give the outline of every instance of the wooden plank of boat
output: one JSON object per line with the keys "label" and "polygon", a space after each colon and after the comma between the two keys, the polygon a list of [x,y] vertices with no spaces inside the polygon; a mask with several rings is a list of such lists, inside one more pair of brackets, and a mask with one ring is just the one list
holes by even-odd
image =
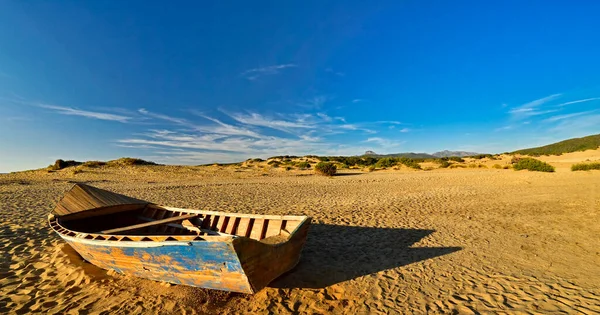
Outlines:
{"label": "wooden plank of boat", "polygon": [[[199,226],[195,226],[197,230],[198,230],[202,233],[206,233],[207,235],[226,236],[236,236],[229,233],[224,233],[208,229],[199,228]],[[174,228],[185,229],[189,230],[189,228],[182,224],[177,224],[169,223],[166,225]],[[156,221],[151,218],[141,216],[136,217],[142,221],[151,222]]]}
{"label": "wooden plank of boat", "polygon": [[[57,204],[54,211],[57,215],[62,216],[75,214],[79,214],[78,218],[84,216],[83,213],[93,209],[97,210],[107,206],[122,205],[148,204],[148,202],[112,192],[108,191],[84,184],[75,184],[71,189]],[[126,207],[123,211],[127,211]]]}
{"label": "wooden plank of boat", "polygon": [[160,225],[168,223],[190,219],[194,218],[198,216],[197,214],[186,214],[188,215],[183,215],[159,220],[127,226],[103,231],[99,232],[101,234],[115,234],[121,232],[125,232],[139,229],[147,227]]}

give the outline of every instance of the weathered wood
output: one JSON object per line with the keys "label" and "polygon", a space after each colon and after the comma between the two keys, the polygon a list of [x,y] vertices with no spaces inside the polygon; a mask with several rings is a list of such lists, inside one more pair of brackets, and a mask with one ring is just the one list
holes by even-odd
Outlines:
{"label": "weathered wood", "polygon": [[[211,230],[209,229],[205,229],[201,228],[198,226],[196,226],[199,230],[202,233],[213,236],[235,236],[230,234]],[[185,232],[189,230],[187,227],[182,224],[171,223],[167,223],[166,225],[175,229]],[[153,222],[156,220],[142,216],[138,216],[138,219],[148,222]]]}
{"label": "weathered wood", "polygon": [[85,212],[90,215],[97,215],[98,211],[92,212],[88,212],[88,210],[96,209],[111,206],[129,204],[138,204],[143,205],[148,204],[148,202],[101,189],[83,184],[79,183],[73,186],[63,197],[57,204],[54,210],[54,213],[59,216]]}
{"label": "weathered wood", "polygon": [[126,204],[124,205],[110,206],[98,208],[80,212],[77,212],[60,217],[62,221],[68,221],[77,220],[85,218],[98,216],[102,215],[106,215],[135,210],[143,208],[144,204]]}
{"label": "weathered wood", "polygon": [[198,216],[196,214],[189,214],[185,215],[158,220],[153,221],[145,223],[142,223],[124,227],[107,230],[98,233],[105,234],[112,234],[134,230],[143,228],[147,227],[156,226],[164,224],[183,220],[187,219],[191,219]]}
{"label": "weathered wood", "polygon": [[265,219],[256,219],[253,226],[250,234],[249,237],[256,240],[260,240],[261,234]]}
{"label": "weathered wood", "polygon": [[308,217],[303,220],[299,221],[296,229],[286,242],[272,245],[263,243],[252,239],[244,238],[237,238],[232,242],[237,253],[243,268],[253,288],[253,292],[257,292],[263,288],[276,278],[293,268],[298,262],[300,257],[300,253],[305,243],[311,219]]}
{"label": "weathered wood", "polygon": [[266,233],[264,238],[267,238],[273,236],[279,235],[281,230],[281,221],[283,220],[269,220],[268,229],[267,227]]}

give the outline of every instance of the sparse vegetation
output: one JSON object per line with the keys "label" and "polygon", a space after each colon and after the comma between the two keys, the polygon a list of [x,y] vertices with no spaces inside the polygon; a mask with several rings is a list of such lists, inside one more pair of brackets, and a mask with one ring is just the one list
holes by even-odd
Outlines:
{"label": "sparse vegetation", "polygon": [[416,169],[421,169],[421,166],[419,165],[419,161],[424,161],[421,159],[414,159],[402,157],[400,158],[399,159],[399,163],[403,164],[408,167]]}
{"label": "sparse vegetation", "polygon": [[600,170],[600,162],[594,162],[592,163],[581,163],[575,164],[571,166],[571,171],[581,171],[596,170]]}
{"label": "sparse vegetation", "polygon": [[301,157],[297,156],[283,155],[285,156],[275,156],[267,158],[270,160],[273,159],[283,160],[284,159],[296,159]]}
{"label": "sparse vegetation", "polygon": [[266,164],[270,165],[275,168],[279,167],[281,164],[282,163],[276,160],[271,160]]}
{"label": "sparse vegetation", "polygon": [[566,140],[552,144],[544,146],[533,148],[519,150],[512,153],[515,154],[520,154],[533,156],[550,155],[560,155],[564,153],[576,152],[581,151],[598,149],[600,146],[600,134],[579,138],[575,138]]}
{"label": "sparse vegetation", "polygon": [[297,167],[302,170],[309,169],[311,168],[311,166],[309,162],[303,161],[304,162],[300,162],[296,163],[296,167]]}
{"label": "sparse vegetation", "polygon": [[443,168],[447,168],[451,165],[448,161],[444,160],[441,160],[440,162],[440,166],[438,167]]}
{"label": "sparse vegetation", "polygon": [[555,168],[549,164],[539,160],[531,158],[521,158],[518,162],[513,165],[514,170],[524,170],[524,169],[532,171],[549,172],[554,172]]}
{"label": "sparse vegetation", "polygon": [[319,174],[327,176],[331,176],[335,175],[337,170],[336,166],[332,163],[328,162],[318,162],[315,167],[315,171]]}
{"label": "sparse vegetation", "polygon": [[492,167],[495,169],[502,169],[502,166],[498,164],[494,164]]}
{"label": "sparse vegetation", "polygon": [[450,161],[461,162],[461,163],[466,161],[463,158],[459,157],[448,157],[449,162]]}
{"label": "sparse vegetation", "polygon": [[[108,161],[109,162],[99,161],[94,161],[80,162],[72,160],[67,160],[67,161],[60,159],[56,160],[54,164],[47,167],[48,171],[52,171],[61,170],[69,167],[78,166],[89,167],[91,168],[103,166],[123,166],[146,165],[159,165],[155,163],[136,158],[120,158],[120,159]],[[79,173],[84,171],[79,169]]]}
{"label": "sparse vegetation", "polygon": [[126,158],[121,158],[116,160],[112,160],[107,162],[106,165],[111,166],[125,166],[144,165],[159,165],[155,163],[150,161],[146,161],[138,158],[134,158],[124,157]]}
{"label": "sparse vegetation", "polygon": [[496,159],[492,156],[494,155],[488,154],[477,154],[479,155],[469,156],[469,158],[477,159],[481,159],[485,158]]}
{"label": "sparse vegetation", "polygon": [[393,166],[397,164],[399,162],[394,158],[380,158],[375,165],[376,168],[388,168]]}
{"label": "sparse vegetation", "polygon": [[66,161],[59,159],[55,161],[53,165],[48,166],[49,169],[52,170],[56,171],[61,170],[68,167],[73,166],[81,165],[81,162],[79,162],[71,160]]}
{"label": "sparse vegetation", "polygon": [[81,165],[83,163],[81,162],[76,161],[72,160],[69,160],[65,161],[61,159],[57,159],[54,164],[49,166],[48,168],[51,170],[60,170],[68,167]]}
{"label": "sparse vegetation", "polygon": [[87,161],[83,163],[82,166],[89,167],[98,167],[106,165],[108,163],[101,161]]}

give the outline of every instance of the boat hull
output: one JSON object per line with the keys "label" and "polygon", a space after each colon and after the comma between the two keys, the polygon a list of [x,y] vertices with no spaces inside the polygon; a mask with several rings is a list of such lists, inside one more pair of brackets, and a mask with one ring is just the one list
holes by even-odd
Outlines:
{"label": "boat hull", "polygon": [[254,293],[231,242],[207,242],[203,241],[181,242],[166,242],[162,244],[154,242],[124,242],[106,241],[102,242],[82,240],[61,235],[85,260],[101,268],[125,274],[153,280],[205,288],[245,293]]}
{"label": "boat hull", "polygon": [[298,263],[311,221],[309,216],[290,216],[247,214],[176,208],[158,205],[82,184],[75,184],[58,203],[54,212],[48,215],[49,226],[87,261],[99,267],[125,274],[153,280],[205,288],[245,293],[256,293],[282,274],[290,270]]}

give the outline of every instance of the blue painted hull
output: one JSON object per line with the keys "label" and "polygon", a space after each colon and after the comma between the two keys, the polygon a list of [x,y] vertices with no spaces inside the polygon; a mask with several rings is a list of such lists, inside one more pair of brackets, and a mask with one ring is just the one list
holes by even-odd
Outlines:
{"label": "blue painted hull", "polygon": [[168,242],[175,244],[159,245],[153,242],[149,242],[148,247],[140,247],[142,242],[135,242],[135,247],[124,246],[123,242],[105,242],[101,245],[92,244],[68,237],[63,237],[84,259],[97,266],[106,269],[111,269],[121,273],[154,280],[199,287],[237,292],[252,293],[254,292],[245,274],[237,254],[231,242],[209,242],[203,241],[181,242]]}

